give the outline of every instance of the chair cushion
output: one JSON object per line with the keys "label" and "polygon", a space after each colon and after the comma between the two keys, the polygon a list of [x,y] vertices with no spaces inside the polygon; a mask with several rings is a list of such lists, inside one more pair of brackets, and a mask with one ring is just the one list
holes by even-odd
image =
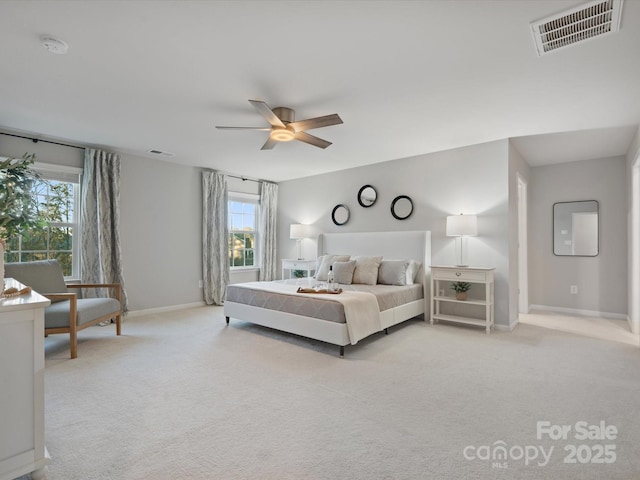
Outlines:
{"label": "chair cushion", "polygon": [[5,277],[10,277],[15,279],[23,284],[31,287],[37,292],[41,294],[60,293],[68,293],[61,267],[57,260],[45,260],[40,261],[17,263],[5,263]]}
{"label": "chair cushion", "polygon": [[[117,314],[120,310],[120,304],[117,299],[109,298],[91,298],[87,299],[77,299],[77,325],[82,325],[90,322],[98,318],[111,314]],[[45,328],[69,328],[69,299],[52,304],[45,308]]]}

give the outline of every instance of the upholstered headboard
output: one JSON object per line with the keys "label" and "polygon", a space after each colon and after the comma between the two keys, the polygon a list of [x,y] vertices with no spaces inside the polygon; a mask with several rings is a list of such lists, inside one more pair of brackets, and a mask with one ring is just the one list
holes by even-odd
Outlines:
{"label": "upholstered headboard", "polygon": [[395,231],[393,232],[366,232],[344,233],[330,233],[320,234],[318,238],[318,256],[326,254],[348,254],[353,256],[362,255],[372,256],[381,255],[386,259],[412,259],[422,263],[422,268],[419,277],[424,280],[425,285],[430,277],[431,251],[431,231]]}

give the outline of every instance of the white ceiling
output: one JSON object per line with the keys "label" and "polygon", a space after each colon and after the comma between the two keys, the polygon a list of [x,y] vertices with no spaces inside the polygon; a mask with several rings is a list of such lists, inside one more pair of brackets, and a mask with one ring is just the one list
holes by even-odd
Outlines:
{"label": "white ceiling", "polygon": [[[60,1],[0,0],[0,127],[75,143],[103,146],[144,156],[150,148],[175,154],[161,158],[178,163],[213,168],[230,173],[278,181],[512,137],[518,149],[532,165],[625,155],[640,120],[640,1],[625,0],[620,32],[538,58],[528,24],[583,2],[554,0],[464,1]],[[259,151],[268,133],[215,130],[214,125],[260,126],[266,124],[249,103],[248,98],[295,109],[297,120],[338,112],[345,123],[310,132],[334,143],[326,151],[298,142],[280,144],[272,151]],[[49,54],[38,41],[43,34],[54,35],[70,44],[67,55]]]}

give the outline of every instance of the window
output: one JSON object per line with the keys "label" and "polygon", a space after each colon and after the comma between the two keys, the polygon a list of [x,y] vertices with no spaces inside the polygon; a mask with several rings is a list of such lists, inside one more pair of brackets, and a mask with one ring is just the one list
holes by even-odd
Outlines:
{"label": "window", "polygon": [[35,163],[32,168],[38,172],[42,180],[36,181],[33,187],[33,191],[37,198],[39,216],[42,226],[27,230],[20,236],[8,240],[7,262],[25,262],[38,260],[57,259],[61,265],[66,278],[80,278],[79,246],[80,242],[79,206],[81,169],[47,164]]}
{"label": "window", "polygon": [[258,262],[256,253],[258,229],[258,212],[259,198],[257,195],[233,193],[229,193],[228,207],[229,253],[229,262],[231,268],[242,268],[250,267],[254,268],[258,267]]}

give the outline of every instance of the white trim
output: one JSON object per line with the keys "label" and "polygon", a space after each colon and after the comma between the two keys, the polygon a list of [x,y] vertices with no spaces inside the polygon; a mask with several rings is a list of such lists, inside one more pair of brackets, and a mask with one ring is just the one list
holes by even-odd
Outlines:
{"label": "white trim", "polygon": [[635,159],[632,163],[631,168],[631,214],[630,255],[629,261],[630,267],[630,279],[628,289],[628,320],[632,332],[640,337],[640,297],[639,293],[640,287],[640,206],[640,165],[640,150],[637,151]]}
{"label": "white trim", "polygon": [[229,201],[236,200],[234,199],[241,200],[249,201],[259,203],[260,195],[256,194],[239,192],[229,191],[227,196]]}
{"label": "white trim", "polygon": [[56,164],[52,164],[43,162],[34,162],[33,168],[37,170],[44,170],[55,171],[74,174],[83,175],[83,168]]}
{"label": "white trim", "polygon": [[528,313],[529,299],[528,274],[528,245],[527,241],[528,229],[528,186],[526,180],[517,172],[518,210],[518,291],[518,313]]}
{"label": "white trim", "polygon": [[517,322],[511,323],[507,326],[508,325],[495,324],[494,322],[494,329],[498,331],[503,331],[510,332],[514,330],[515,328],[519,323],[519,321],[515,321]]}
{"label": "white trim", "polygon": [[560,307],[542,305],[530,304],[530,314],[532,310],[540,310],[547,311],[569,315],[593,317],[599,317],[613,319],[627,320],[628,316],[625,314],[606,312]]}
{"label": "white trim", "polygon": [[174,311],[207,306],[203,300],[202,302],[198,302],[186,304],[174,305],[162,307],[141,310],[129,311],[125,314],[127,318],[133,318],[148,315],[170,312]]}

